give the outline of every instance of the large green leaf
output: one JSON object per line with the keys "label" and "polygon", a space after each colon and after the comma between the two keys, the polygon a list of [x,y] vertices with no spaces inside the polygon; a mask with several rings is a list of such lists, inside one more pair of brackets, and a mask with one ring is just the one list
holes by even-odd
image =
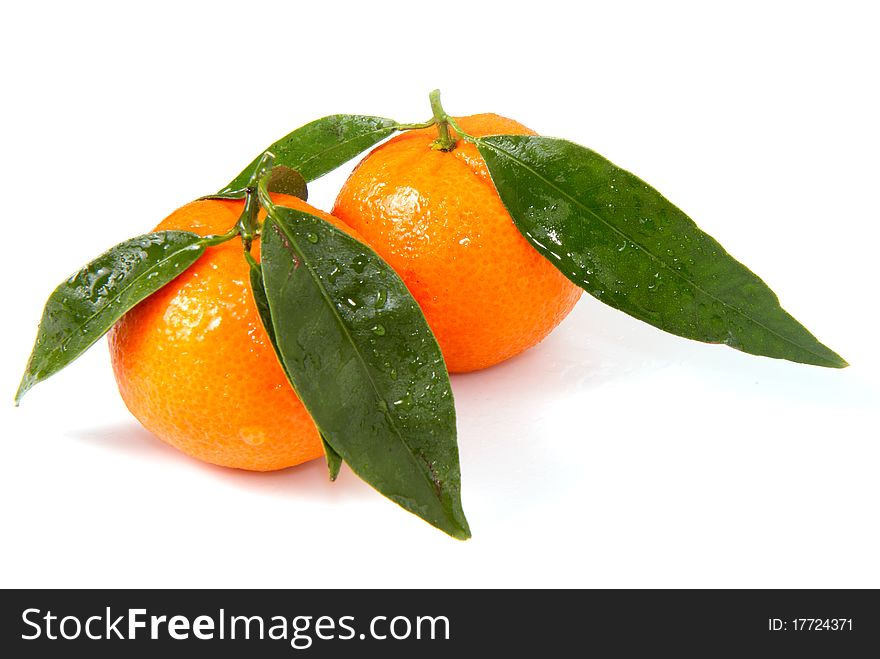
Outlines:
{"label": "large green leaf", "polygon": [[500,135],[475,139],[497,190],[518,228],[535,248],[572,281],[603,302],[669,332],[700,341],[725,344],[745,352],[827,367],[845,367],[846,362],[782,309],[775,294],[761,279],[731,256],[684,213],[646,183],[592,151],[574,143],[549,137]]}
{"label": "large green leaf", "polygon": [[175,278],[199,258],[205,249],[204,239],[196,234],[183,231],[162,231],[133,238],[115,246],[85,266],[56,288],[46,303],[35,344],[16,396],[16,404],[32,386],[54,374],[73,361],[105,334],[122,315],[142,300]]}
{"label": "large green leaf", "polygon": [[258,264],[250,268],[249,277],[253,296],[256,307],[264,328],[271,343],[281,363],[281,356],[278,350],[271,318],[271,314],[263,280],[261,267]]}
{"label": "large green leaf", "polygon": [[[250,270],[250,281],[256,307],[271,344],[283,368],[286,369],[276,342],[275,333],[271,318],[271,313],[262,276],[262,268],[258,265],[253,265]],[[328,444],[325,438],[321,435],[321,440],[328,468],[328,474],[331,481],[335,481],[340,469],[342,460],[338,453]]]}
{"label": "large green leaf", "polygon": [[463,539],[471,535],[460,502],[460,477],[453,398],[442,355],[418,305],[396,273],[369,248],[315,216],[288,208],[274,207],[264,223],[261,246],[261,265],[276,341],[289,377],[328,445],[363,479],[398,504],[455,537]]}
{"label": "large green leaf", "polygon": [[397,130],[398,124],[394,120],[378,117],[340,114],[324,117],[298,128],[263,151],[237,176],[219,192],[219,196],[236,195],[241,196],[264,153],[271,152],[275,157],[274,164],[289,167],[299,172],[307,182],[319,178],[390,135]]}

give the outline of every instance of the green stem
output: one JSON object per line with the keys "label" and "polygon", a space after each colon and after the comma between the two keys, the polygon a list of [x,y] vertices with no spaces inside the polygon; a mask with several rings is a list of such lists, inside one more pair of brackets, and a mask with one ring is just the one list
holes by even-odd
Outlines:
{"label": "green stem", "polygon": [[[258,191],[258,187],[261,182],[267,181],[271,173],[275,157],[273,153],[266,151],[262,157],[250,178],[246,191],[245,206],[237,224],[245,252],[248,256],[254,236],[259,233],[258,215],[263,201]],[[268,199],[268,191],[265,195]]]}
{"label": "green stem", "polygon": [[263,176],[258,179],[256,187],[256,194],[261,204],[266,210],[268,214],[272,214],[275,207],[268,191],[268,181],[270,172],[266,172]]}
{"label": "green stem", "polygon": [[476,143],[478,139],[472,135],[464,131],[459,125],[453,117],[449,116],[448,115],[447,120],[456,132],[458,134],[468,142]]}
{"label": "green stem", "polygon": [[253,238],[258,228],[258,216],[260,208],[260,203],[255,190],[249,185],[246,197],[244,209],[239,219],[238,224],[242,241],[246,254],[249,253]]}
{"label": "green stem", "polygon": [[237,222],[236,224],[226,232],[222,234],[213,234],[204,237],[201,242],[208,247],[215,246],[228,241],[235,237],[239,233],[240,228]]}
{"label": "green stem", "polygon": [[407,123],[403,124],[399,123],[396,125],[396,129],[401,131],[422,129],[432,127],[437,121],[432,117],[431,119],[425,122],[419,123]]}
{"label": "green stem", "polygon": [[440,100],[440,89],[435,89],[429,95],[429,99],[435,122],[438,127],[438,138],[432,143],[431,148],[437,150],[446,151],[450,151],[454,149],[457,141],[451,135],[449,131],[450,118],[442,107]]}
{"label": "green stem", "polygon": [[253,256],[250,252],[250,249],[246,249],[244,253],[245,258],[248,264],[251,269],[259,269],[260,265]]}

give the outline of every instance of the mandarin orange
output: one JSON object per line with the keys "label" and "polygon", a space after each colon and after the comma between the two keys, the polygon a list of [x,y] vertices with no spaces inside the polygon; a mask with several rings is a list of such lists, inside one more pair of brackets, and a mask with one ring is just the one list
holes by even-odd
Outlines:
{"label": "mandarin orange", "polygon": [[[322,456],[321,440],[312,419],[288,382],[258,315],[249,281],[249,270],[238,239],[208,248],[204,255],[184,273],[129,311],[111,330],[109,337],[111,359],[119,390],[127,407],[144,426],[162,440],[195,458],[219,465],[257,471],[278,470]],[[159,224],[155,230],[187,230],[203,235],[223,233],[235,224],[244,206],[242,201],[203,200],[184,205]],[[275,203],[313,213],[354,235],[352,229],[295,197],[273,194]],[[251,252],[258,258],[258,240]]]}
{"label": "mandarin orange", "polygon": [[[431,149],[439,131],[433,127],[405,132],[374,149],[353,171],[338,195],[332,213],[355,229],[398,273],[420,305],[438,341],[450,372],[465,372],[485,368],[509,358],[540,342],[571,310],[582,292],[529,244],[515,226],[494,187],[484,161],[473,144],[460,140],[451,152]],[[495,134],[534,134],[531,130],[512,120],[493,114],[483,114],[457,119],[462,130],[476,136]]]}

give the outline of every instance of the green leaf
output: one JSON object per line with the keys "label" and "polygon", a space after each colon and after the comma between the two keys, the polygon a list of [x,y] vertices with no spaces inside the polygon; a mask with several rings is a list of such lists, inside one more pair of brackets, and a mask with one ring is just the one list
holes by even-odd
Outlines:
{"label": "green leaf", "polygon": [[[250,280],[256,306],[263,325],[271,343],[288,379],[291,380],[282,359],[275,337],[275,333],[271,318],[271,314],[263,280],[261,267],[257,265],[250,269]],[[322,434],[321,440],[325,455],[328,468],[329,480],[335,481],[340,470],[342,458],[327,442]]]}
{"label": "green leaf", "polygon": [[846,367],[843,358],[822,344],[779,305],[777,297],[761,279],[727,253],[719,243],[699,229],[689,217],[643,181],[590,150],[570,142],[548,137],[500,135],[475,139],[498,192],[515,223],[531,244],[566,276],[597,299],[668,332],[705,342],[723,343],[744,352],[828,367]]}
{"label": "green leaf", "polygon": [[277,206],[271,210],[262,230],[261,265],[276,341],[289,377],[328,445],[363,479],[387,497],[458,539],[471,536],[460,502],[460,477],[453,396],[441,353],[419,307],[395,272],[372,250],[321,219],[296,210]]}
{"label": "green leaf", "polygon": [[16,404],[31,387],[59,371],[77,358],[106,333],[125,312],[175,278],[199,258],[205,249],[204,239],[196,234],[183,231],[162,231],[133,238],[115,246],[85,266],[56,288],[46,303],[35,344],[16,396]]}
{"label": "green leaf", "polygon": [[[271,192],[286,194],[298,197],[304,201],[308,200],[308,190],[306,181],[300,173],[288,167],[279,166],[272,169],[268,182],[267,189]],[[239,189],[225,189],[221,193],[203,196],[199,200],[214,199],[240,200],[245,198],[248,193],[247,186]],[[259,159],[254,165],[255,170],[259,165]]]}
{"label": "green leaf", "polygon": [[271,192],[281,193],[297,197],[304,201],[308,200],[308,193],[307,184],[303,176],[297,171],[288,167],[282,166],[275,166],[271,171],[268,182],[268,190]]}
{"label": "green leaf", "polygon": [[325,437],[321,434],[321,439],[325,454],[330,481],[334,481],[337,479],[342,463],[342,457],[330,446]]}
{"label": "green leaf", "polygon": [[277,345],[271,318],[271,314],[263,280],[261,267],[258,265],[250,267],[249,277],[253,296],[256,307],[264,328],[279,360],[283,368],[284,366]]}
{"label": "green leaf", "polygon": [[263,154],[270,150],[275,156],[275,165],[282,165],[298,171],[307,182],[319,178],[395,132],[398,125],[394,120],[377,117],[339,114],[319,119],[299,128],[273,144],[256,157],[242,172],[217,194],[222,195],[244,191]]}

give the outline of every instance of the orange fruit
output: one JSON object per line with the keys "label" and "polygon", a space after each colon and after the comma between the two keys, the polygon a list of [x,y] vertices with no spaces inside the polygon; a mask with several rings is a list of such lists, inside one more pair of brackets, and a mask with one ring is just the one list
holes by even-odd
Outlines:
{"label": "orange fruit", "polygon": [[[253,297],[241,242],[238,238],[208,249],[193,266],[124,315],[109,334],[111,360],[120,393],[129,410],[151,433],[190,456],[218,465],[258,471],[282,469],[322,456],[322,447],[316,427],[287,380],[261,322]],[[155,230],[187,230],[203,235],[223,233],[235,224],[244,207],[241,201],[203,200],[184,205],[159,224]],[[352,234],[352,229],[291,195],[272,195],[277,204],[313,213]],[[251,252],[258,258],[258,240]]]}
{"label": "orange fruit", "polygon": [[[450,372],[464,372],[485,368],[509,358],[540,342],[570,312],[582,292],[530,245],[515,226],[491,182],[487,167],[474,145],[460,140],[451,152],[430,149],[439,132],[433,127],[405,132],[374,149],[355,169],[338,195],[332,213],[352,227],[396,270],[420,305],[438,341]],[[534,134],[531,130],[512,120],[493,114],[482,114],[458,119],[461,129],[475,136],[494,134]]]}

